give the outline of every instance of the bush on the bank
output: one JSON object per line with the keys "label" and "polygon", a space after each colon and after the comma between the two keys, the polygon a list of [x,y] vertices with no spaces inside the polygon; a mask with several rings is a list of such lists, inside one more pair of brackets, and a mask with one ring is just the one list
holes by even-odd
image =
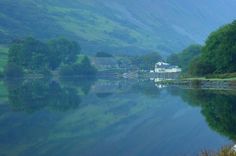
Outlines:
{"label": "bush on the bank", "polygon": [[67,65],[63,66],[60,70],[59,74],[61,75],[59,76],[92,76],[96,75],[97,70],[96,69],[96,68],[92,66],[89,59],[87,58],[89,57],[84,57],[84,58],[79,64]]}
{"label": "bush on the bank", "polygon": [[220,151],[217,152],[205,151],[200,154],[200,156],[236,156],[236,152],[232,150],[230,146],[225,146],[227,147],[223,147]]}
{"label": "bush on the bank", "polygon": [[191,63],[190,68],[189,68],[192,75],[201,76],[203,76],[211,74],[217,74],[232,73],[236,72],[236,61],[235,63],[236,57],[236,21],[232,22],[232,23],[220,28],[220,29],[212,33],[211,34],[208,38],[205,45],[202,49],[201,55]]}

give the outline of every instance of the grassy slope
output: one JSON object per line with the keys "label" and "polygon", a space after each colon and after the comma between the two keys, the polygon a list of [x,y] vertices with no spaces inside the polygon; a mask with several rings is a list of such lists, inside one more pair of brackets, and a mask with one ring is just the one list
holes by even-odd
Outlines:
{"label": "grassy slope", "polygon": [[[78,40],[81,44],[83,49],[87,51],[97,52],[99,50],[109,50],[113,52],[123,51],[123,53],[132,53],[140,51],[145,52],[159,50],[164,53],[168,53],[186,45],[191,42],[190,40],[162,25],[162,21],[158,19],[152,18],[148,20],[148,17],[131,14],[132,11],[121,5],[111,4],[112,2],[103,3],[78,0],[74,1],[69,0],[65,2],[60,0],[54,1],[42,1],[38,0],[34,1],[25,0],[20,2],[15,0],[11,1],[7,0],[2,0],[0,3],[0,28],[1,42],[7,41],[22,36],[34,36],[45,39],[61,36]],[[164,37],[166,34],[175,34],[171,37]],[[14,10],[14,12],[9,12],[9,10]]]}
{"label": "grassy slope", "polygon": [[[216,2],[211,1],[207,2],[204,1],[206,7],[212,9],[202,9],[201,2],[196,2],[192,0],[185,0],[181,3],[171,0],[167,2],[159,0],[154,1],[150,0],[138,0],[140,1],[131,0],[127,1],[123,0],[116,0],[112,1],[106,0],[66,0],[68,1],[58,0],[53,1],[47,0],[24,0],[20,1],[16,0],[0,0],[0,42],[8,42],[12,39],[27,36],[34,36],[41,39],[47,39],[62,36],[76,40],[80,42],[83,50],[89,52],[106,51],[116,53],[142,53],[150,51],[161,51],[163,55],[167,55],[172,52],[178,51],[194,41],[202,41],[210,31],[223,24],[229,22],[234,15],[232,11],[236,7],[231,0],[226,0],[229,5],[221,4],[222,10],[218,9],[217,5],[220,0]],[[216,13],[212,14],[212,10],[219,10]],[[227,9],[227,15],[221,12]],[[223,15],[222,19],[218,14]]]}
{"label": "grassy slope", "polygon": [[80,37],[88,41],[95,42],[99,41],[100,44],[105,44],[111,46],[115,48],[122,47],[128,47],[133,46],[139,47],[145,49],[155,49],[159,40],[159,44],[161,41],[158,37],[154,36],[151,37],[150,34],[147,33],[138,28],[131,27],[131,26],[124,25],[114,19],[104,16],[98,12],[93,10],[92,8],[86,9],[85,10],[85,6],[81,6],[77,8],[66,8],[66,6],[58,7],[47,5],[47,9],[57,23],[68,32],[71,32]]}

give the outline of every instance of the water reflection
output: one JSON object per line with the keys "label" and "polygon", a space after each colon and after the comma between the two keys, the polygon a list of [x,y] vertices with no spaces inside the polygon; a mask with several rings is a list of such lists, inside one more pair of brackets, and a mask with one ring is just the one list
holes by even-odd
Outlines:
{"label": "water reflection", "polygon": [[[223,92],[195,90],[188,90],[166,86],[162,87],[156,86],[154,82],[141,80],[117,80],[113,79],[101,80],[94,80],[62,79],[60,80],[27,80],[6,83],[8,99],[6,105],[0,105],[0,122],[1,126],[0,135],[0,155],[20,155],[24,156],[31,155],[41,155],[52,156],[50,155],[68,156],[81,155],[86,156],[93,155],[102,156],[107,155],[120,156],[141,155],[139,156],[156,155],[162,156],[171,155],[197,155],[198,152],[205,148],[216,149],[225,144],[231,142],[224,136],[228,136],[231,140],[235,140],[235,108],[234,104],[235,94],[231,92]],[[224,135],[219,135],[210,129],[207,124],[208,122],[211,128]],[[206,121],[202,118],[202,114],[206,117]],[[201,115],[199,108],[203,109]]]}
{"label": "water reflection", "polygon": [[20,111],[33,112],[38,111],[42,109],[48,109],[56,111],[65,111],[77,108],[81,102],[81,96],[89,93],[93,80],[87,80],[87,81],[75,79],[64,79],[60,82],[51,80],[37,79],[32,80],[32,79],[28,80],[12,81],[7,81],[6,84],[8,91],[8,101],[12,108],[16,111]]}
{"label": "water reflection", "polygon": [[186,101],[189,104],[193,106],[199,106],[201,109],[201,111],[210,127],[216,131],[230,138],[231,140],[236,141],[236,91],[228,90],[229,91],[223,90],[225,91],[209,90],[197,90],[191,89],[193,90],[182,90],[177,93],[177,95],[181,96],[185,102]]}

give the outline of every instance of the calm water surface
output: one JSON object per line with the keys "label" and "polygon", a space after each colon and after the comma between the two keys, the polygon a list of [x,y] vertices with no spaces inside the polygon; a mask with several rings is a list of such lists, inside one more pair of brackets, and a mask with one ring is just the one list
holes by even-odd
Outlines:
{"label": "calm water surface", "polygon": [[232,91],[196,90],[171,87],[156,86],[154,82],[137,80],[63,80],[59,81],[45,80],[20,80],[12,82],[0,82],[0,156],[158,156],[171,156],[196,155],[201,151],[205,149],[217,149],[224,145],[231,144],[236,140],[236,92]]}

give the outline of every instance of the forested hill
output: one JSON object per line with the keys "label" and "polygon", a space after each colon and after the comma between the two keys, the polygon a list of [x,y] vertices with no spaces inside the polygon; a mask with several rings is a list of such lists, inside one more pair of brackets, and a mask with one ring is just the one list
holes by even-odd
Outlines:
{"label": "forested hill", "polygon": [[62,36],[79,41],[83,51],[91,52],[104,51],[120,53],[141,53],[151,51],[159,51],[164,55],[168,55],[169,53],[179,51],[192,43],[202,43],[209,33],[224,24],[231,22],[236,16],[236,0],[146,0],[0,0],[0,43],[7,43],[13,39],[28,36],[32,36],[41,39],[48,39]]}

